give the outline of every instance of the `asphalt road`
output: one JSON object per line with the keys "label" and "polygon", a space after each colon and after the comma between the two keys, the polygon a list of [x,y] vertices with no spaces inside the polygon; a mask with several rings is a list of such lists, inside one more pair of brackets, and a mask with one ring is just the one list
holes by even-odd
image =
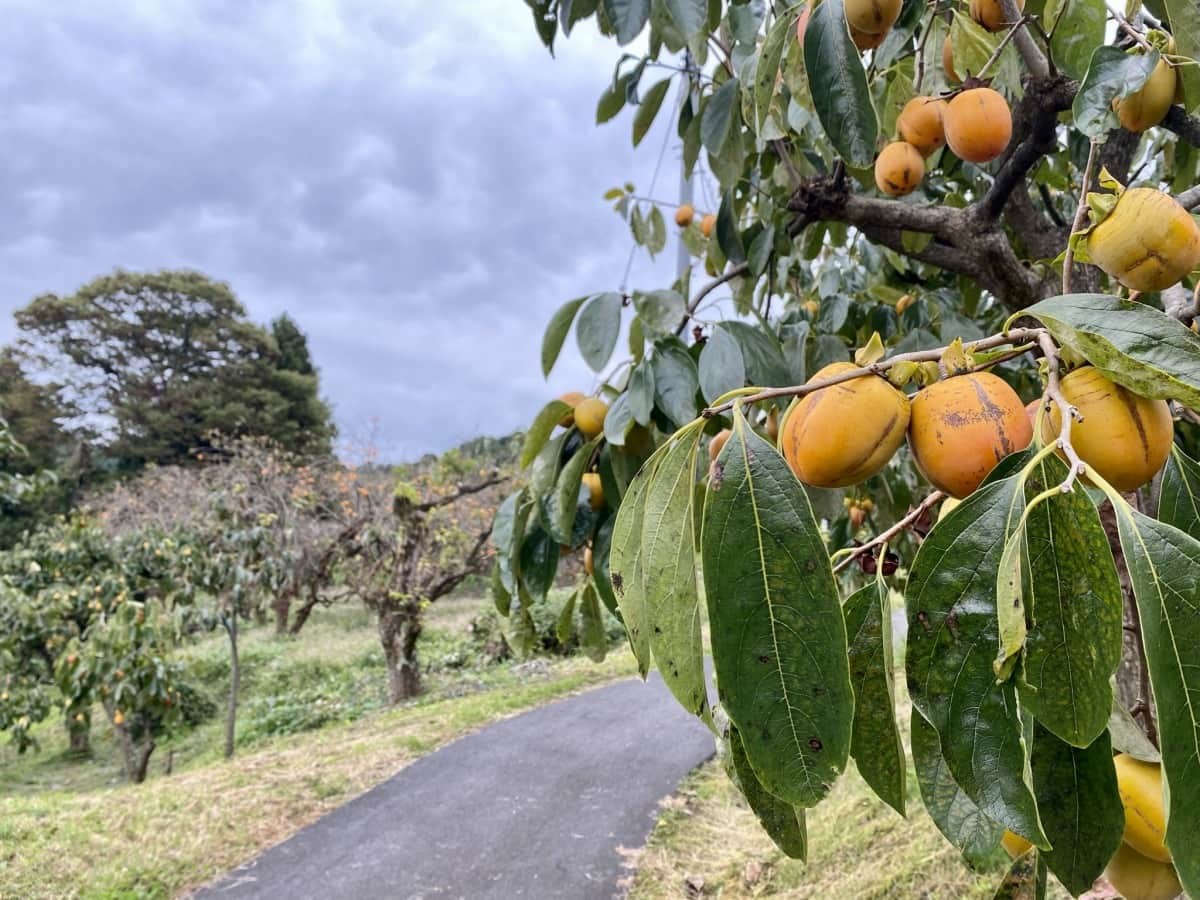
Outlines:
{"label": "asphalt road", "polygon": [[197,894],[207,900],[250,898],[370,900],[374,898],[612,898],[624,873],[617,847],[641,847],[655,821],[658,802],[674,791],[682,776],[714,754],[713,738],[698,720],[685,714],[656,675],[646,684],[633,679],[586,692],[489,726],[416,761],[379,786],[334,811]]}

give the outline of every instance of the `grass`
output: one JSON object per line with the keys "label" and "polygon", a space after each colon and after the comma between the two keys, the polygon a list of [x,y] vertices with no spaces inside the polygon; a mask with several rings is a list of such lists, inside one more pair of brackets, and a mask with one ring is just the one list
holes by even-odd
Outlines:
{"label": "grass", "polygon": [[[248,632],[244,643],[245,695],[237,756],[228,762],[220,758],[221,716],[163,744],[155,753],[148,782],[139,786],[124,784],[112,733],[100,723],[93,729],[94,759],[84,763],[67,755],[58,723],[44,725],[44,752],[19,757],[6,748],[0,752],[0,898],[81,897],[95,898],[170,897],[205,883],[381,781],[421,755],[486,724],[565,695],[636,671],[629,653],[618,647],[602,665],[577,657],[477,667],[464,659],[462,634],[481,604],[469,598],[433,607],[421,650],[430,670],[426,696],[399,708],[383,708],[384,673],[372,622],[353,609],[322,611],[297,641],[277,641],[265,630]],[[290,730],[288,715],[273,718],[267,698],[287,699],[282,690],[308,697],[324,696],[335,714],[314,728]],[[187,650],[192,669],[220,681],[224,647],[215,638]],[[173,775],[163,771],[168,757],[173,756]]]}
{"label": "grass", "polygon": [[[936,828],[922,807],[914,772],[908,771],[907,821],[883,804],[851,767],[824,802],[808,813],[808,863],[788,859],[772,843],[716,760],[694,772],[667,802],[645,849],[631,856],[637,870],[630,880],[630,900],[663,900],[684,897],[720,897],[726,900],[769,897],[886,900],[917,898],[924,900],[991,900],[1006,870],[1008,858],[998,850],[993,865],[973,872]],[[900,702],[899,717],[905,735],[911,710],[906,700]],[[1068,896],[1060,890],[1049,894],[1057,899]]]}

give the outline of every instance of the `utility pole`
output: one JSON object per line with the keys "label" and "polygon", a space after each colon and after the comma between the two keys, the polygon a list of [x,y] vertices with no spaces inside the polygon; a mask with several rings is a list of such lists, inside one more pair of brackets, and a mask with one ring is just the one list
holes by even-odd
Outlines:
{"label": "utility pole", "polygon": [[[685,104],[692,104],[695,111],[695,63],[690,50],[685,51],[684,64],[687,76],[681,81],[679,109],[682,110]],[[694,195],[693,182],[686,170],[681,146],[679,205],[692,204]],[[681,279],[687,274],[691,265],[691,258],[683,237],[682,228],[677,236],[677,277]]]}

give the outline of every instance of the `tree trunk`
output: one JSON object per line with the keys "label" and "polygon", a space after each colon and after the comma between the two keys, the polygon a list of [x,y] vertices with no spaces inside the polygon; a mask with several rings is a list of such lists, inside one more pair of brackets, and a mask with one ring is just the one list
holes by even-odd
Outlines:
{"label": "tree trunk", "polygon": [[141,742],[135,740],[128,723],[120,725],[114,725],[114,729],[118,736],[123,755],[125,773],[131,782],[139,784],[144,782],[147,774],[149,759],[155,747],[155,742],[149,734],[149,727],[142,729],[145,736]]}
{"label": "tree trunk", "polygon": [[293,636],[297,636],[306,623],[312,612],[320,600],[319,591],[315,589],[311,590],[309,598],[298,608],[290,626],[289,633]]}
{"label": "tree trunk", "polygon": [[85,711],[83,722],[75,721],[76,712],[72,710],[67,713],[65,724],[69,740],[69,752],[74,755],[85,756],[90,756],[91,752],[90,741],[90,731],[91,725],[90,716]]}
{"label": "tree trunk", "polygon": [[236,611],[231,611],[230,615],[222,617],[222,623],[226,629],[230,645],[231,677],[228,701],[225,732],[224,755],[226,759],[233,758],[238,699],[240,683],[240,665],[238,645],[238,627]]}
{"label": "tree trunk", "polygon": [[379,613],[378,626],[387,665],[389,701],[394,704],[416,696],[422,691],[417,653],[417,642],[422,628],[418,613],[414,611],[405,611],[381,609]]}
{"label": "tree trunk", "polygon": [[275,616],[275,636],[279,638],[287,636],[289,629],[289,618],[293,593],[289,590],[280,592],[272,602],[271,607]]}

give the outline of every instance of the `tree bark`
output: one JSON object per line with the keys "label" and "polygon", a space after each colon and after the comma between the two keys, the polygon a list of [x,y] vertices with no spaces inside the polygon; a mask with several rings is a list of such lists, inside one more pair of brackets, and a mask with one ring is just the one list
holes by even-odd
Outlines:
{"label": "tree bark", "polygon": [[114,726],[122,750],[125,774],[131,782],[139,784],[145,781],[149,760],[156,745],[150,731],[148,721],[142,721],[140,730],[144,737],[140,742],[134,738],[130,723],[136,717],[132,714],[124,724]]}
{"label": "tree bark", "polygon": [[238,698],[240,683],[240,664],[238,642],[238,627],[236,611],[231,611],[229,615],[222,617],[222,623],[226,629],[230,645],[231,679],[228,700],[225,731],[224,754],[226,759],[232,758],[234,751]]}
{"label": "tree bark", "polygon": [[91,756],[90,735],[91,722],[89,716],[85,713],[83,722],[75,721],[74,712],[68,712],[65,722],[69,743],[69,752],[74,755]]}
{"label": "tree bark", "polygon": [[389,700],[393,705],[416,696],[421,692],[421,680],[416,644],[422,629],[418,614],[413,612],[381,608],[378,617],[378,626],[387,668]]}
{"label": "tree bark", "polygon": [[289,590],[279,592],[271,603],[271,607],[275,617],[275,636],[279,638],[287,636],[289,632],[289,621],[293,592]]}

